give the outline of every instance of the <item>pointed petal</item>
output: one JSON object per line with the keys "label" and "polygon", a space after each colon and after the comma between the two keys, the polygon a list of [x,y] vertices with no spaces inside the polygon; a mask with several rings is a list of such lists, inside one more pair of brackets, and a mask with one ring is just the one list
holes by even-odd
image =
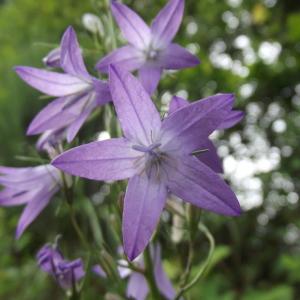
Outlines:
{"label": "pointed petal", "polygon": [[220,124],[218,128],[221,129],[227,129],[232,127],[241,121],[244,117],[244,112],[240,111],[233,111],[235,110],[231,111],[226,119]]}
{"label": "pointed petal", "polygon": [[222,162],[217,153],[217,150],[213,143],[208,139],[206,141],[199,143],[199,147],[198,148],[199,150],[203,149],[207,149],[209,151],[199,154],[197,157],[199,160],[208,166],[214,171],[218,173],[223,173],[223,169]]}
{"label": "pointed petal", "polygon": [[69,74],[86,78],[89,80],[91,77],[87,71],[84,63],[80,47],[74,30],[70,25],[65,32],[62,38],[60,49],[61,49],[61,66],[64,71]]}
{"label": "pointed petal", "polygon": [[52,184],[57,181],[57,176],[58,178],[59,173],[53,166],[49,165],[42,165],[37,167],[31,168],[26,168],[25,170],[16,168],[13,173],[5,176],[0,176],[0,184],[1,184],[10,189],[16,189],[16,188],[20,191],[24,190],[25,191],[31,189],[35,189],[41,186],[46,186]]}
{"label": "pointed petal", "polygon": [[84,110],[72,124],[68,127],[67,132],[67,142],[70,143],[71,143],[87,119],[88,118],[95,107],[94,103]]}
{"label": "pointed petal", "polygon": [[145,49],[150,43],[151,37],[151,33],[150,29],[146,23],[133,11],[125,5],[120,3],[114,0],[111,5],[112,13],[122,32],[124,36],[128,41],[130,43],[134,46],[139,49]]}
{"label": "pointed petal", "polygon": [[182,151],[187,154],[189,154],[193,151],[198,150],[197,148],[199,141],[206,140],[211,133],[215,130],[231,110],[234,100],[234,96],[231,94],[217,94],[217,95],[209,97],[205,99],[194,102],[176,111],[166,118],[164,120],[162,127],[162,133],[163,149],[170,151]]}
{"label": "pointed petal", "polygon": [[154,265],[154,273],[155,279],[157,286],[160,291],[166,298],[167,299],[172,300],[175,298],[176,294],[174,289],[169,278],[168,279],[167,275],[163,269],[163,267],[161,257],[161,249],[159,245],[155,245],[154,252],[154,259],[153,257]]}
{"label": "pointed petal", "polygon": [[124,201],[123,220],[122,228],[123,234],[124,250],[129,259],[132,260],[136,258],[146,247],[158,223],[166,201],[167,194],[167,190],[164,184],[157,179],[155,172],[153,172],[148,176],[144,171],[143,174],[132,177],[129,181]]}
{"label": "pointed petal", "polygon": [[27,135],[33,135],[42,133],[48,130],[56,130],[66,126],[72,122],[76,118],[77,114],[75,114],[69,110],[63,110],[68,104],[77,99],[70,97],[64,97],[57,99],[53,101],[49,104],[41,111],[37,115],[30,124],[27,131]]}
{"label": "pointed petal", "polygon": [[16,239],[19,239],[20,237],[26,229],[37,217],[41,212],[48,204],[50,200],[53,195],[53,191],[48,191],[42,190],[37,194],[35,198],[30,201],[25,208],[19,220],[18,226],[16,232]]}
{"label": "pointed petal", "polygon": [[200,64],[200,62],[198,58],[187,50],[177,44],[170,44],[162,53],[160,57],[160,62],[161,66],[165,69],[170,69],[174,70],[187,68],[196,66],[196,65]]}
{"label": "pointed petal", "polygon": [[60,48],[56,48],[52,50],[43,58],[43,64],[44,62],[45,66],[53,68],[59,68],[60,66]]}
{"label": "pointed petal", "polygon": [[142,274],[135,272],[130,276],[127,287],[126,296],[131,299],[140,300],[145,300],[149,292],[149,289],[148,284],[145,278]]}
{"label": "pointed petal", "polygon": [[130,45],[128,45],[115,50],[103,58],[97,63],[96,68],[98,70],[104,73],[108,73],[110,64],[113,64],[118,66],[125,70],[129,71],[133,71],[139,68],[140,68],[144,61],[143,57],[142,52]]}
{"label": "pointed petal", "polygon": [[174,96],[171,101],[170,103],[169,110],[168,114],[170,115],[171,114],[179,109],[188,105],[189,105],[189,102],[186,100],[180,97],[176,96]]}
{"label": "pointed petal", "polygon": [[71,75],[48,71],[36,68],[19,66],[14,69],[20,77],[28,84],[39,91],[51,96],[56,96],[58,97],[70,95],[90,89],[91,87],[90,83],[89,83]]}
{"label": "pointed petal", "polygon": [[[218,129],[224,129],[231,128],[242,120],[245,114],[241,111],[238,111],[232,110],[228,115],[224,121],[218,126]],[[175,96],[171,99],[169,110],[169,115],[177,110],[190,104],[189,101],[186,100],[182,98]]]}
{"label": "pointed petal", "polygon": [[161,77],[162,69],[159,67],[147,65],[144,65],[139,71],[139,79],[142,84],[147,92],[151,95],[154,93],[159,83],[159,81]]}
{"label": "pointed petal", "polygon": [[234,216],[240,215],[241,211],[239,203],[235,195],[228,185],[213,171],[208,167],[195,158],[186,156],[182,157],[179,157],[174,164],[168,164],[168,172],[170,175],[167,185],[171,192],[180,198],[194,205],[204,209],[212,211],[219,214]]}
{"label": "pointed petal", "polygon": [[160,116],[150,97],[141,84],[134,76],[129,73],[114,66],[111,66],[110,73],[110,82],[111,92],[118,117],[125,136],[130,140],[141,143],[141,145],[146,144],[146,145],[151,143],[151,137],[155,136],[160,129],[161,123]]}
{"label": "pointed petal", "polygon": [[170,0],[167,5],[163,8],[154,20],[151,26],[151,31],[154,37],[154,45],[159,48],[168,45],[172,40],[176,34],[180,26],[182,20],[184,9],[184,0]]}
{"label": "pointed petal", "polygon": [[65,152],[56,158],[52,163],[55,167],[73,175],[95,180],[102,180],[106,181],[126,179],[136,174],[135,165],[135,161],[141,156],[138,152],[132,149],[130,144],[124,139],[121,138],[117,139],[112,139],[99,142],[95,142],[77,147]]}

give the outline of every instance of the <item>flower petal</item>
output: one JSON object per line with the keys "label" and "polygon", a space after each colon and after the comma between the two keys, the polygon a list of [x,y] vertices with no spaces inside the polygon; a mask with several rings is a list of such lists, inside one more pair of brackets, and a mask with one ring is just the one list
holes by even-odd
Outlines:
{"label": "flower petal", "polygon": [[231,94],[217,94],[217,95],[209,97],[205,99],[194,102],[187,106],[183,107],[164,119],[162,126],[162,137],[161,139],[163,144],[162,148],[167,151],[182,151],[187,154],[189,154],[193,151],[198,150],[197,147],[200,139],[206,140],[211,133],[220,125],[227,114],[231,111],[234,100],[234,96]]}
{"label": "flower petal", "polygon": [[67,142],[70,143],[71,143],[83,125],[84,123],[90,115],[94,108],[95,108],[95,104],[93,102],[92,105],[89,106],[81,112],[77,119],[68,127],[67,132]]}
{"label": "flower petal", "polygon": [[174,70],[187,68],[196,66],[200,63],[199,59],[194,55],[189,52],[189,51],[182,47],[177,44],[170,44],[162,53],[160,56],[160,62],[162,67],[166,69],[170,69]]}
{"label": "flower petal", "polygon": [[154,45],[159,48],[168,45],[172,40],[176,34],[180,26],[182,20],[184,9],[184,0],[170,0],[167,5],[163,8],[154,20],[151,26],[151,31],[154,37]]}
{"label": "flower petal", "polygon": [[48,130],[56,130],[66,126],[75,120],[80,111],[74,113],[68,109],[64,110],[65,107],[71,102],[79,101],[83,95],[74,97],[74,96],[63,97],[53,101],[49,104],[41,111],[37,115],[33,120],[29,126],[27,131],[27,135],[33,135],[42,133]]}
{"label": "flower petal", "polygon": [[189,105],[189,102],[186,100],[182,98],[177,96],[173,96],[173,98],[171,100],[168,113],[169,115],[173,113],[179,109],[188,105]]}
{"label": "flower petal", "polygon": [[221,129],[227,129],[232,127],[241,121],[244,117],[244,112],[240,111],[233,111],[235,110],[231,111],[226,119],[220,124],[218,128]]}
{"label": "flower petal", "polygon": [[108,73],[109,69],[109,66],[112,64],[116,65],[128,71],[133,71],[141,67],[141,66],[144,62],[144,60],[141,51],[137,50],[137,49],[130,45],[126,45],[128,46],[125,46],[115,50],[103,58],[97,63],[96,68],[98,70],[104,73]]}
{"label": "flower petal", "polygon": [[[218,127],[218,129],[225,129],[233,127],[235,125],[241,121],[245,114],[241,111],[237,111],[233,110],[232,111],[228,113],[227,117],[225,119]],[[189,101],[186,100],[182,98],[175,96],[171,99],[169,110],[169,115],[177,110],[190,104]]]}
{"label": "flower petal", "polygon": [[128,141],[122,138],[117,139],[112,139],[99,142],[95,142],[77,147],[65,152],[56,158],[52,163],[55,167],[73,175],[95,180],[102,180],[106,181],[127,179],[126,178],[136,175],[135,162],[140,156],[138,152],[132,149]]}
{"label": "flower petal", "polygon": [[145,300],[149,292],[149,289],[148,284],[145,278],[142,274],[135,272],[130,276],[127,287],[126,296],[131,299],[140,300]]}
{"label": "flower petal", "polygon": [[87,71],[84,63],[80,47],[74,30],[70,25],[65,32],[62,38],[60,49],[61,49],[61,54],[60,63],[63,70],[67,73],[76,76],[85,77],[88,81],[91,77]]}
{"label": "flower petal", "polygon": [[151,33],[150,29],[146,23],[133,11],[125,5],[120,3],[114,0],[111,5],[112,13],[122,32],[124,36],[128,41],[130,43],[134,46],[139,49],[144,49],[149,46],[151,38]]}
{"label": "flower petal", "polygon": [[124,201],[123,222],[122,226],[123,236],[124,250],[129,259],[132,260],[136,258],[146,247],[158,223],[167,198],[167,190],[163,182],[157,179],[155,172],[148,175],[144,172],[140,175],[136,175],[130,179],[128,185]]}
{"label": "flower petal", "polygon": [[208,167],[197,159],[192,157],[185,156],[177,158],[176,163],[173,164],[169,163],[167,167],[169,176],[167,185],[171,192],[180,198],[194,205],[204,209],[212,211],[219,214],[234,216],[240,215],[241,211],[238,201],[235,195],[228,185],[213,171]]}
{"label": "flower petal", "polygon": [[151,138],[155,137],[157,132],[160,130],[161,123],[160,116],[150,97],[141,84],[133,75],[121,69],[111,65],[110,74],[110,79],[111,93],[118,117],[125,136],[130,140],[140,143],[142,145],[148,145],[152,143]]}
{"label": "flower petal", "polygon": [[154,93],[159,83],[159,81],[161,77],[162,70],[160,67],[148,65],[144,65],[139,71],[139,79],[146,91],[151,95]]}
{"label": "flower petal", "polygon": [[166,298],[167,299],[172,300],[176,297],[176,293],[169,278],[168,279],[167,275],[163,269],[163,267],[161,257],[161,249],[159,245],[157,244],[154,249],[154,259],[153,257],[154,265],[154,273],[155,279],[157,286],[160,291]]}
{"label": "flower petal", "polygon": [[102,105],[112,101],[109,85],[108,83],[101,80],[99,80],[93,79],[94,93],[95,91],[96,96],[95,103],[96,101],[97,105]]}
{"label": "flower petal", "polygon": [[222,162],[217,153],[217,150],[213,143],[208,139],[206,141],[199,143],[198,150],[204,149],[202,150],[207,149],[208,151],[199,154],[197,157],[199,160],[208,166],[214,171],[218,173],[223,173],[223,169]]}
{"label": "flower petal", "polygon": [[15,206],[25,204],[32,200],[36,195],[38,191],[36,190],[28,191],[24,191],[16,190],[9,196],[7,196],[1,195],[2,190],[0,193],[0,206]]}
{"label": "flower petal", "polygon": [[53,190],[49,191],[47,186],[46,188],[41,190],[27,205],[24,210],[19,220],[18,226],[16,232],[16,239],[19,239],[20,237],[26,229],[37,217],[41,212],[48,204],[51,198],[56,191],[57,190]]}
{"label": "flower petal", "polygon": [[91,84],[76,77],[71,75],[48,71],[31,67],[27,67],[19,66],[14,69],[20,77],[28,84],[38,90],[48,95],[60,97],[74,94],[80,92],[85,91],[91,88]]}

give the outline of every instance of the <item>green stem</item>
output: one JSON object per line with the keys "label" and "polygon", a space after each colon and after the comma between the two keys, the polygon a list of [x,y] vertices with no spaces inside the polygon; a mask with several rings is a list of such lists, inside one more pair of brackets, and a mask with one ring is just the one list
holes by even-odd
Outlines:
{"label": "green stem", "polygon": [[111,38],[112,48],[111,50],[113,50],[117,48],[116,33],[115,35],[114,23],[112,15],[110,9],[110,0],[107,0],[106,2],[106,6],[108,11],[109,27],[109,34]]}
{"label": "green stem", "polygon": [[77,234],[82,244],[87,251],[90,251],[89,243],[87,241],[77,221],[73,205],[73,189],[68,187],[67,181],[64,173],[61,173],[63,183],[63,187],[65,195],[66,201],[69,211],[71,223],[72,223],[73,227]]}
{"label": "green stem", "polygon": [[90,251],[90,247],[89,244],[86,239],[78,223],[76,218],[74,209],[72,205],[68,205],[69,207],[70,216],[71,222],[73,226],[73,227],[77,234],[82,244],[87,251]]}
{"label": "green stem", "polygon": [[182,288],[181,288],[176,297],[175,300],[179,300],[183,295],[185,293],[193,287],[202,277],[205,273],[209,266],[214,252],[215,246],[215,242],[213,237],[209,230],[204,224],[200,223],[199,226],[200,231],[202,231],[208,240],[210,245],[209,252],[206,260],[193,280]]}
{"label": "green stem", "polygon": [[165,299],[160,293],[157,287],[155,279],[153,262],[152,260],[149,245],[144,252],[145,270],[146,279],[147,279],[150,289],[151,292],[153,296],[153,299],[158,300],[163,300]]}

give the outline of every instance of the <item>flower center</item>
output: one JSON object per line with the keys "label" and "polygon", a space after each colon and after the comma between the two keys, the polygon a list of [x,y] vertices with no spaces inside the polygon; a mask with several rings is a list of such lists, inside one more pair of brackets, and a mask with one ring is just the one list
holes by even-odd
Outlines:
{"label": "flower center", "polygon": [[166,156],[163,152],[161,152],[159,148],[161,145],[161,143],[154,143],[149,146],[137,145],[133,145],[132,148],[137,151],[144,153],[145,153],[144,159],[146,160],[143,163],[142,172],[146,171],[146,174],[150,177],[154,173],[157,179],[160,175],[160,168]]}
{"label": "flower center", "polygon": [[153,61],[157,60],[157,59],[159,55],[159,50],[154,48],[151,44],[147,50],[145,50],[144,54],[146,58],[147,61]]}

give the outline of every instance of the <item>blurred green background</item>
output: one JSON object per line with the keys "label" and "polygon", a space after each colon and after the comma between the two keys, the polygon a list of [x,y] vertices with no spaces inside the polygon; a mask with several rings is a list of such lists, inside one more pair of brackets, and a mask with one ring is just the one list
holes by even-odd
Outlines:
{"label": "blurred green background", "polygon": [[[190,299],[208,299],[279,300],[300,299],[300,210],[299,201],[300,177],[300,2],[295,0],[186,0],[186,12],[182,26],[176,40],[199,56],[202,62],[199,67],[165,76],[159,87],[159,96],[166,105],[174,93],[192,100],[220,92],[235,92],[237,99],[236,106],[247,113],[242,123],[231,130],[214,134],[220,155],[224,160],[225,174],[239,197],[244,213],[239,219],[231,219],[206,213],[204,219],[214,236],[218,246],[214,258],[214,266],[204,281],[200,282],[191,292]],[[31,119],[47,101],[40,98],[40,94],[24,84],[13,71],[13,65],[29,65],[42,67],[41,58],[53,47],[58,44],[62,33],[68,25],[73,25],[79,34],[79,39],[86,48],[93,49],[93,40],[82,24],[82,16],[86,13],[95,13],[101,18],[108,11],[100,9],[103,0],[86,1],[72,0],[0,0],[0,7],[0,165],[29,165],[15,156],[25,156],[33,154],[35,138],[25,136],[25,131]],[[21,209],[0,209],[0,299],[13,300],[52,299],[63,299],[62,294],[50,278],[38,270],[34,257],[39,247],[52,239],[60,231],[69,239],[69,253],[73,254],[78,245],[70,230],[63,214],[54,219],[55,205],[43,214],[18,242],[14,241],[14,231]],[[124,2],[134,8],[149,22],[164,4],[165,0],[133,0]],[[172,248],[166,241],[164,249],[165,264],[171,277],[177,280],[177,264],[176,251],[183,253],[186,249],[184,243]],[[85,299],[102,299],[101,288],[97,287],[97,280],[92,279],[94,289]],[[105,53],[91,51],[85,56],[92,65]],[[207,250],[206,242],[199,240],[199,257],[204,257]],[[101,130],[95,122],[93,129]],[[200,266],[195,263],[194,272]]]}

